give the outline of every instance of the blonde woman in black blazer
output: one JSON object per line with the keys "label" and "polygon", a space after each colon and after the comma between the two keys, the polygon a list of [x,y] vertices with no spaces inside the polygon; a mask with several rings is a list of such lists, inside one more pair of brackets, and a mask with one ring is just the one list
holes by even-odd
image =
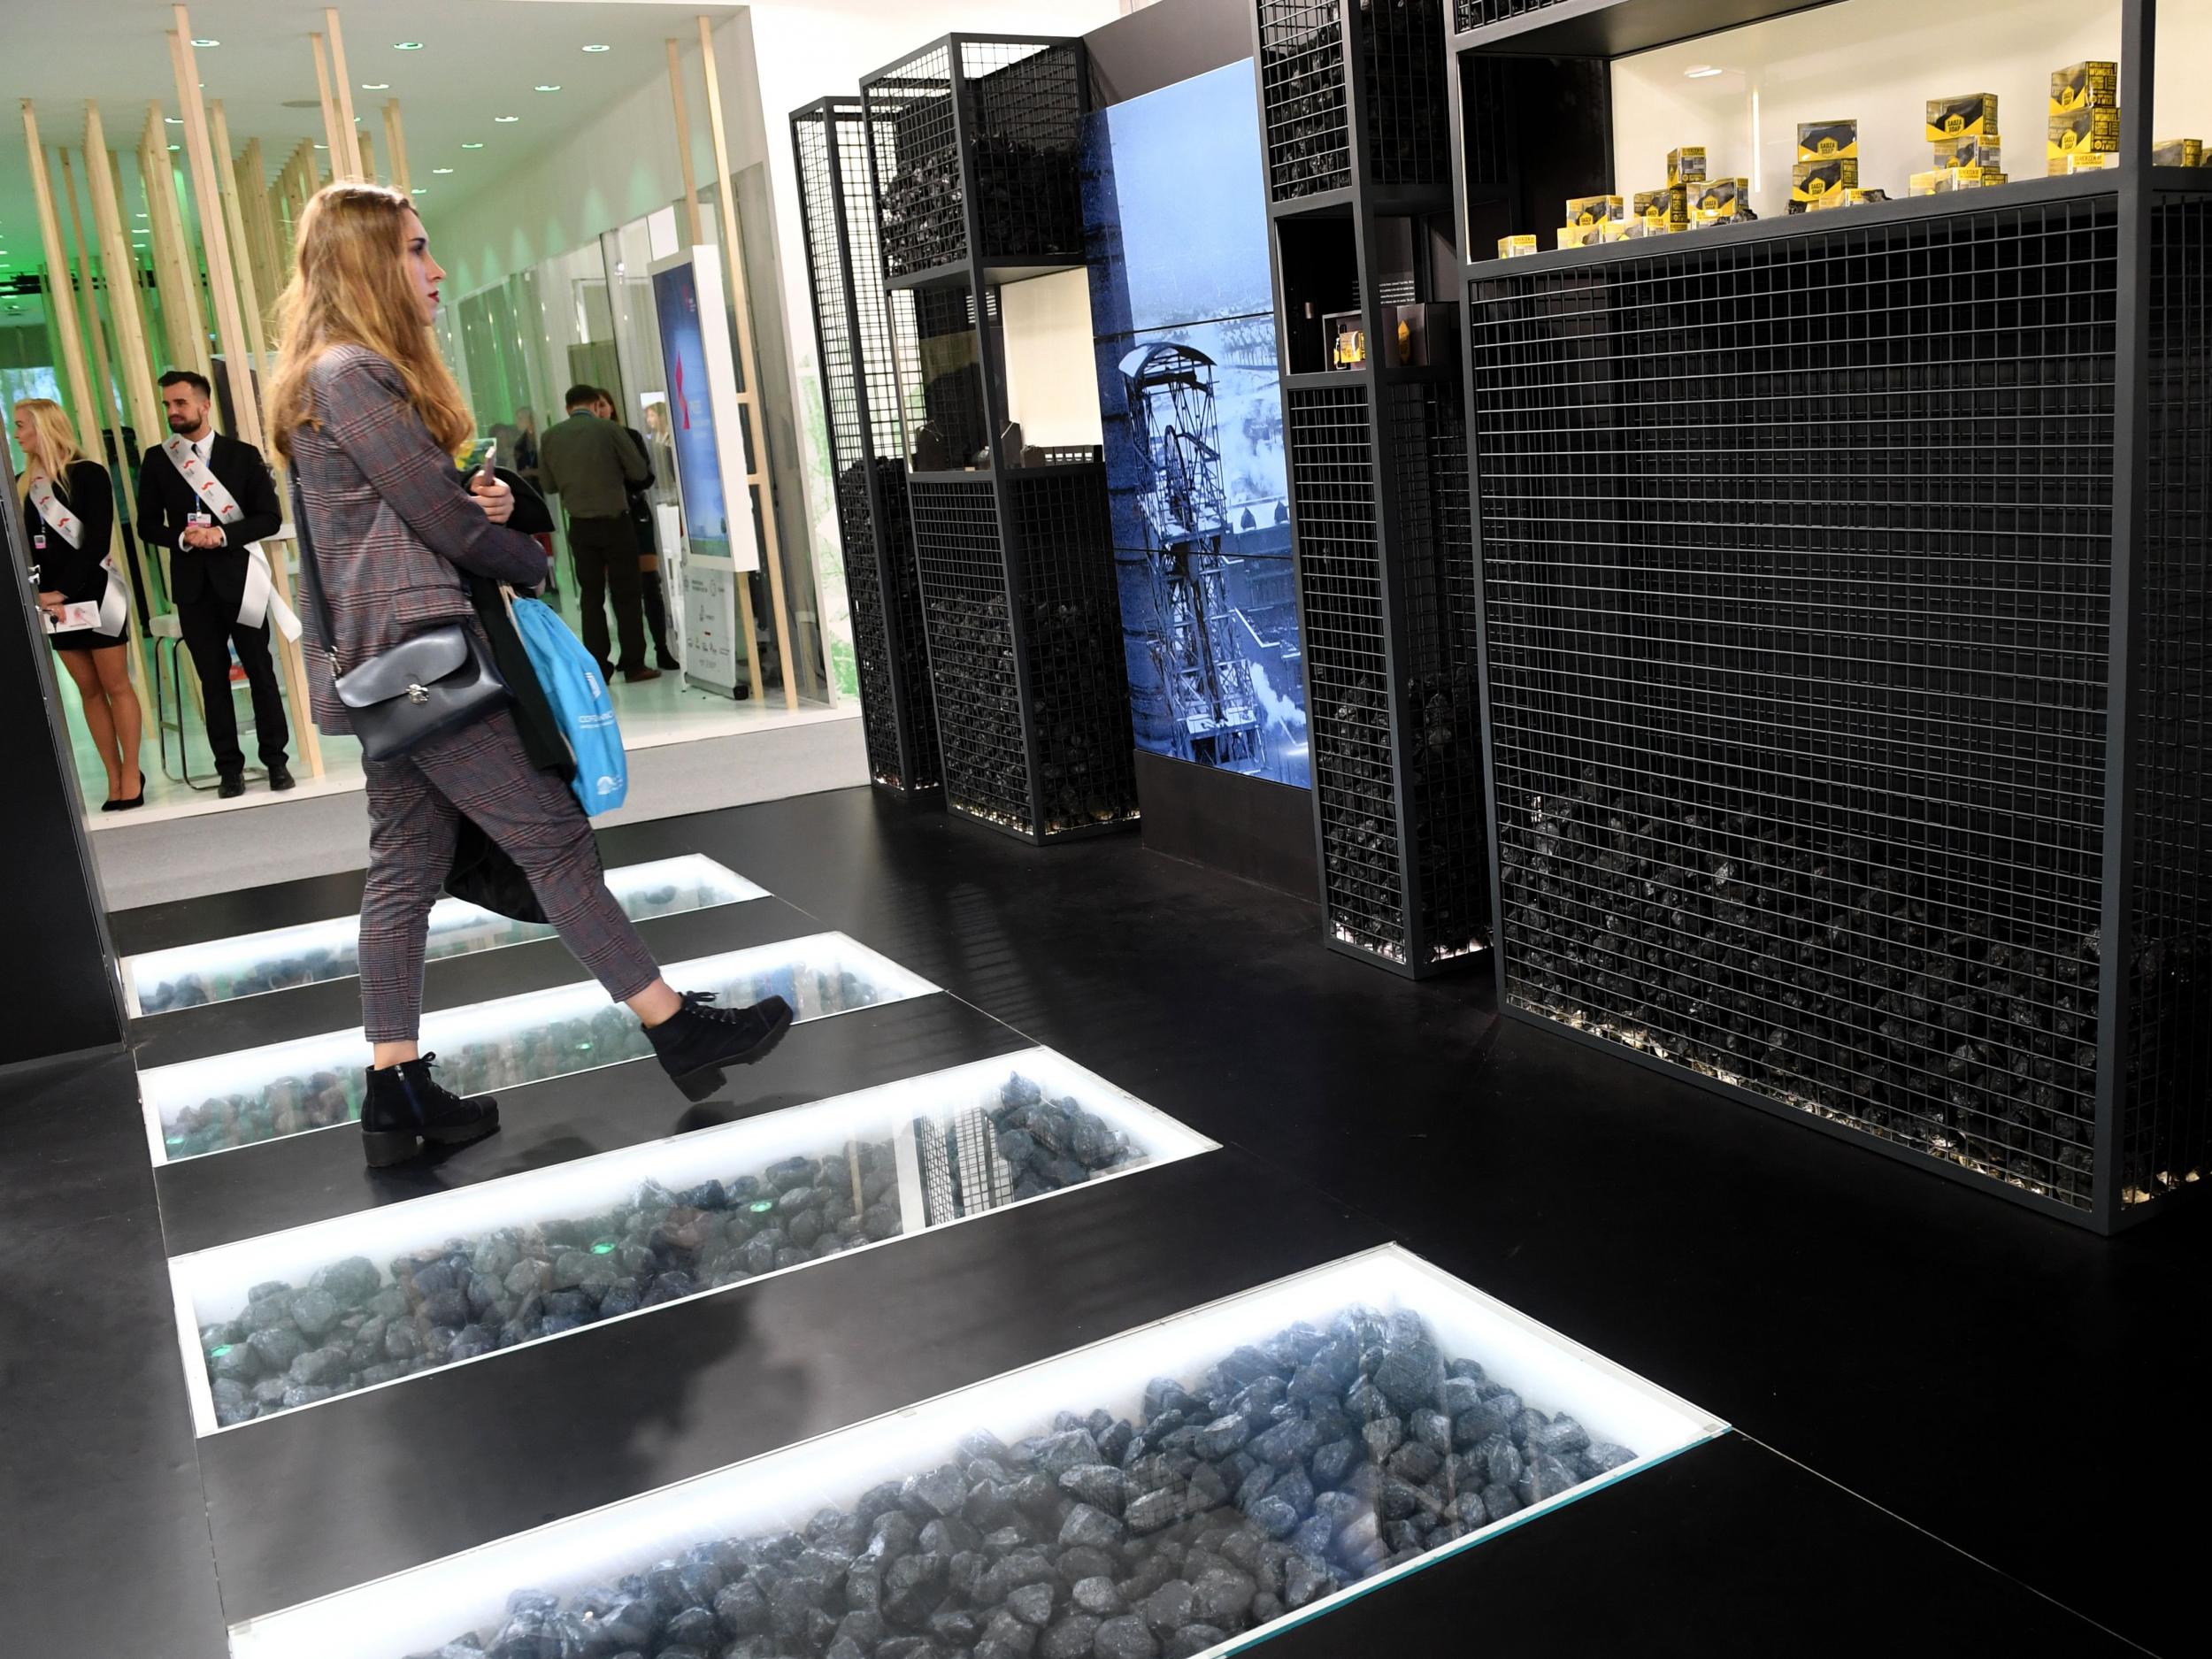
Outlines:
{"label": "blonde woman in black blazer", "polygon": [[[58,621],[68,603],[101,603],[111,579],[105,565],[114,524],[114,500],[108,470],[81,455],[64,410],[50,399],[25,399],[13,406],[14,436],[27,463],[17,483],[29,557],[41,572],[37,600],[42,611]],[[88,731],[108,776],[104,811],[130,810],[144,805],[144,780],[139,759],[143,713],[128,677],[128,612],[115,634],[94,628],[65,630],[50,635],[55,653],[77,688]],[[31,495],[35,483],[50,480],[58,504],[75,518],[78,527],[76,545],[47,523]]]}

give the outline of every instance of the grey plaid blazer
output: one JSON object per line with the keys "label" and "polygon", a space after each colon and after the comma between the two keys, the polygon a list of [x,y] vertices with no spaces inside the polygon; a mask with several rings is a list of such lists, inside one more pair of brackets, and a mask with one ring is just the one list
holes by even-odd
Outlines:
{"label": "grey plaid blazer", "polygon": [[312,649],[307,654],[312,710],[318,726],[327,734],[349,732],[349,718],[333,687],[327,649],[334,645],[343,670],[434,624],[473,617],[464,571],[530,588],[544,581],[547,558],[533,538],[490,522],[456,475],[451,457],[440,448],[406,398],[402,377],[389,360],[365,348],[344,344],[326,350],[309,373],[313,419],[293,434],[291,464],[335,639],[325,641],[315,607],[303,599],[298,607]]}

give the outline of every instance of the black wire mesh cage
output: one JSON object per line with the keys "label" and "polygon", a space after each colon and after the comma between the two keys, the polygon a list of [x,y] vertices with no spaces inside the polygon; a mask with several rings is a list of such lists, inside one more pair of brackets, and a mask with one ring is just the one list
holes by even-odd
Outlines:
{"label": "black wire mesh cage", "polygon": [[[1041,842],[1129,824],[1137,818],[1132,733],[1102,462],[1093,449],[1051,457],[995,479],[915,478],[910,488],[933,671],[943,742],[948,805],[974,820]],[[997,491],[1007,493],[1003,535]]]}
{"label": "black wire mesh cage", "polygon": [[[1357,165],[1352,135],[1356,118],[1365,132],[1368,180],[1381,186],[1435,186],[1448,180],[1445,0],[1257,0],[1259,73],[1271,200],[1280,202],[1348,188]],[[1357,81],[1357,117],[1349,89]]]}
{"label": "black wire mesh cage", "polygon": [[[2154,197],[2145,500],[2131,626],[2113,626],[2123,220],[2117,196],[2102,186],[1786,236],[1710,242],[1471,281],[1469,327],[1497,824],[1501,992],[1508,1003],[2109,1225],[2126,1210],[2197,1179],[2212,1153],[2212,971],[2204,947],[2205,534],[2212,434],[2205,196]],[[2123,694],[2135,704],[2130,753],[2108,753],[2110,710]]]}
{"label": "black wire mesh cage", "polygon": [[1572,0],[1454,0],[1455,31],[1463,33],[1506,22],[1562,4],[1571,4]]}
{"label": "black wire mesh cage", "polygon": [[1082,122],[1087,108],[1087,70],[1080,42],[954,35],[929,46],[864,81],[863,96],[877,121],[875,157],[886,270],[894,280],[940,271],[970,257],[968,207],[972,190],[977,257],[987,263],[1079,262],[1084,248],[1079,184]]}
{"label": "black wire mesh cage", "polygon": [[793,113],[792,128],[803,229],[815,313],[825,417],[830,445],[862,704],[863,729],[872,776],[881,786],[910,794],[933,791],[941,780],[916,566],[906,503],[897,370],[916,354],[912,296],[887,291],[877,256],[876,221],[867,169],[868,120],[858,98],[825,99]]}
{"label": "black wire mesh cage", "polygon": [[[1384,386],[1385,438],[1396,465],[1379,465],[1370,387],[1356,380],[1342,385],[1293,386],[1285,396],[1309,694],[1309,718],[1327,927],[1335,943],[1409,971],[1424,972],[1477,950],[1487,934],[1486,865],[1464,435],[1456,388],[1432,381]],[[1380,479],[1390,478],[1396,534],[1384,536]]]}

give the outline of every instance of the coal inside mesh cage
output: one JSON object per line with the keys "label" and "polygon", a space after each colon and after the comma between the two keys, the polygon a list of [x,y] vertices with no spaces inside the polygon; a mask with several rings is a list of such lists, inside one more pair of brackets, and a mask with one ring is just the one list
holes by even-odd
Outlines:
{"label": "coal inside mesh cage", "polygon": [[1569,3],[1571,0],[1455,0],[1455,30],[1464,32],[1502,23]]}
{"label": "coal inside mesh cage", "polygon": [[1369,171],[1375,183],[1399,186],[1444,184],[1449,181],[1445,50],[1445,0],[1380,0],[1356,12],[1355,25],[1363,28],[1363,115],[1367,132]]}
{"label": "coal inside mesh cage", "polygon": [[1350,181],[1351,158],[1341,0],[1259,0],[1259,67],[1271,195],[1277,202],[1346,187]]}
{"label": "coal inside mesh cage", "polygon": [[[2101,196],[1798,235],[1681,247],[1583,269],[1477,280],[1469,296],[1502,902],[1498,936],[1509,1001],[1844,1124],[2085,1209],[2093,1202],[2103,888],[2117,259],[2116,200]],[[2203,707],[2193,658],[2202,579],[2193,565],[2170,615],[2193,660],[2175,711],[2183,724]],[[2140,949],[2124,977],[2136,997],[2165,975]],[[2185,906],[2163,880],[2147,908],[2194,921],[2193,877]]]}
{"label": "coal inside mesh cage", "polygon": [[994,485],[985,477],[973,480],[910,480],[909,495],[922,589],[949,803],[976,817],[1010,827],[1027,827],[1032,814],[1021,710]]}

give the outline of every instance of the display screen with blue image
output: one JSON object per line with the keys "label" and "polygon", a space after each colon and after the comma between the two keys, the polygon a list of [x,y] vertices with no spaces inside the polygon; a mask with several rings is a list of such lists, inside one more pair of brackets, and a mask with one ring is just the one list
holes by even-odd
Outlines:
{"label": "display screen with blue image", "polygon": [[1248,59],[1106,108],[1087,118],[1083,189],[1098,378],[1134,732],[1139,747],[1165,756],[1308,787],[1310,774],[1260,133]]}
{"label": "display screen with blue image", "polygon": [[694,266],[684,263],[657,272],[652,279],[668,395],[671,441],[674,449],[687,548],[696,555],[728,557],[732,550]]}

